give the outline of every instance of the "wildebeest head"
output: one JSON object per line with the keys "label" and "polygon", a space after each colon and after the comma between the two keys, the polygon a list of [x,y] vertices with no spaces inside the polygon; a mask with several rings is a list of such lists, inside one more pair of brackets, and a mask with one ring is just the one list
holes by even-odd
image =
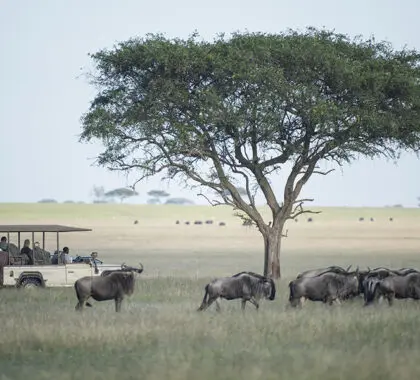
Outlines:
{"label": "wildebeest head", "polygon": [[269,278],[268,278],[264,281],[263,285],[264,291],[264,296],[269,300],[273,300],[275,299],[276,291],[276,287],[274,282],[273,279]]}
{"label": "wildebeest head", "polygon": [[134,272],[139,274],[143,272],[144,268],[142,264],[140,263],[139,262],[140,266],[139,268],[131,267],[132,266],[127,266],[124,262],[121,266],[121,270],[123,271],[127,271]]}

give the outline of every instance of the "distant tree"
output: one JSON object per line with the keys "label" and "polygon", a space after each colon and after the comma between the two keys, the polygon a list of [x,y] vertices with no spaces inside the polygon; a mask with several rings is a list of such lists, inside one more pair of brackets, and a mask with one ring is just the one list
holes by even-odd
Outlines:
{"label": "distant tree", "polygon": [[105,190],[103,186],[98,186],[94,185],[92,189],[92,194],[94,199],[94,203],[105,203],[107,202],[105,198]]}
{"label": "distant tree", "polygon": [[[185,41],[178,38],[170,40],[161,35],[149,35],[144,39],[132,39],[120,43],[111,50],[102,50],[92,55],[98,73],[90,76],[98,92],[89,110],[82,118],[83,128],[80,141],[100,140],[106,149],[98,155],[97,164],[115,170],[136,174],[139,180],[158,174],[170,179],[178,177],[186,183],[214,191],[220,196],[219,200],[207,199],[212,205],[227,204],[252,220],[262,235],[264,243],[264,275],[280,278],[280,253],[284,227],[288,220],[312,211],[303,208],[304,203],[313,199],[299,199],[300,192],[313,174],[325,175],[332,171],[320,168],[321,163],[343,165],[364,157],[383,157],[398,159],[401,151],[420,151],[420,53],[407,50],[394,51],[388,43],[349,37],[329,31],[310,28],[303,32],[289,31],[280,34],[236,33],[228,40],[222,34],[212,42],[198,41],[196,33]],[[262,193],[271,212],[267,221],[254,203],[256,190]],[[283,189],[273,187],[270,177],[286,169],[285,164],[290,164]],[[238,187],[246,188],[246,196],[240,194]]]}
{"label": "distant tree", "polygon": [[46,199],[42,199],[37,202],[39,203],[58,203],[55,199],[45,198]]}
{"label": "distant tree", "polygon": [[74,204],[75,202],[71,200],[67,200],[62,203],[66,204]]}
{"label": "distant tree", "polygon": [[[162,198],[168,197],[170,194],[162,190],[151,190],[146,194],[152,197],[153,197],[155,203],[153,204],[158,204],[162,203]],[[157,199],[157,203],[156,201]]]}
{"label": "distant tree", "polygon": [[104,196],[109,199],[119,198],[121,203],[127,198],[135,196],[139,194],[134,190],[126,188],[118,188],[113,190],[112,190],[105,193]]}
{"label": "distant tree", "polygon": [[186,205],[191,205],[195,203],[191,200],[184,198],[170,198],[166,200],[165,204],[169,204]]}

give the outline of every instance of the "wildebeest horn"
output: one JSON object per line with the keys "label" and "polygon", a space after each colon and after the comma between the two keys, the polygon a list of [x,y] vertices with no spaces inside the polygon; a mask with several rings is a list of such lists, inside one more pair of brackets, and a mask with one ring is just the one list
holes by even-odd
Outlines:
{"label": "wildebeest horn", "polygon": [[142,268],[140,268],[136,271],[139,273],[143,272],[144,268],[142,264],[143,263],[139,263],[141,267]]}
{"label": "wildebeest horn", "polygon": [[122,263],[121,266],[122,269],[127,268],[127,265],[124,263]]}
{"label": "wildebeest horn", "polygon": [[352,265],[349,265],[346,270],[348,272]]}
{"label": "wildebeest horn", "polygon": [[368,265],[367,267],[369,272],[371,271],[371,269]]}

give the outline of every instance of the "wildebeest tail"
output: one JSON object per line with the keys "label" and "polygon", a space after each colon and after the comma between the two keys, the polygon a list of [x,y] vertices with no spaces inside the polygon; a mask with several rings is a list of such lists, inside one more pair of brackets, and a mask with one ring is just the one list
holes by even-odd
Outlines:
{"label": "wildebeest tail", "polygon": [[208,298],[208,293],[209,285],[208,283],[205,287],[205,293],[203,298],[202,303],[198,309],[196,310],[199,311],[203,310],[207,302]]}

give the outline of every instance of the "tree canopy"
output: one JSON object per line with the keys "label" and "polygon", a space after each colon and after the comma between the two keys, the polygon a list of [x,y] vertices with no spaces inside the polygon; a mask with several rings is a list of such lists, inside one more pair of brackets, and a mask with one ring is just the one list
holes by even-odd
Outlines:
{"label": "tree canopy", "polygon": [[[221,34],[211,42],[199,40],[196,33],[186,40],[168,39],[161,35],[149,35],[145,38],[134,38],[120,43],[112,49],[103,49],[91,55],[97,69],[90,79],[99,91],[82,119],[83,129],[81,141],[100,139],[105,150],[98,155],[97,164],[113,170],[134,171],[140,180],[158,174],[170,179],[178,177],[185,183],[211,189],[219,195],[219,200],[207,199],[213,204],[228,204],[244,213],[258,228],[264,237],[265,251],[264,273],[279,277],[280,271],[278,256],[283,227],[287,220],[308,211],[302,208],[304,200],[297,199],[301,190],[312,174],[328,174],[319,170],[320,161],[333,161],[339,166],[361,157],[385,157],[397,159],[403,150],[418,151],[420,147],[420,89],[419,52],[403,49],[396,52],[388,42],[376,42],[374,38],[364,40],[325,30],[309,28],[304,32],[290,31],[277,34],[253,33],[236,33],[227,39]],[[283,190],[273,189],[271,179],[287,162],[292,165]],[[271,211],[272,220],[266,221],[255,206],[256,191],[261,191]]]}
{"label": "tree canopy", "polygon": [[118,188],[114,189],[103,194],[107,198],[113,198],[115,197],[120,198],[120,202],[123,202],[123,200],[130,197],[137,196],[138,194],[136,191],[128,188]]}

